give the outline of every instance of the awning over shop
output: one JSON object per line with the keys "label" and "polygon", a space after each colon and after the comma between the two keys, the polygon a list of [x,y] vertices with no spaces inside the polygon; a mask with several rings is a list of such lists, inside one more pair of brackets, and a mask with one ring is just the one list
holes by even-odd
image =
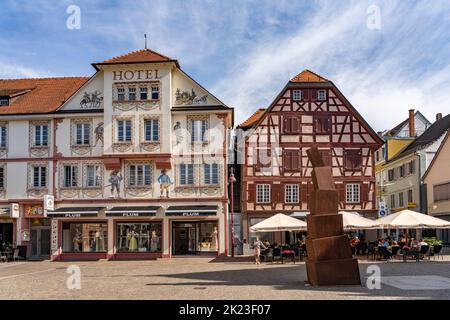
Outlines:
{"label": "awning over shop", "polygon": [[107,217],[130,217],[151,216],[155,216],[157,211],[160,207],[158,206],[128,206],[126,207],[114,207],[110,209],[105,211]]}
{"label": "awning over shop", "polygon": [[47,216],[52,217],[75,218],[86,217],[96,217],[100,211],[104,209],[104,207],[69,207],[67,208],[59,208],[53,211],[49,211],[47,212]]}
{"label": "awning over shop", "polygon": [[167,208],[166,212],[166,216],[204,216],[215,215],[217,214],[218,206],[210,205],[212,206],[204,205],[201,205],[197,206],[171,206]]}

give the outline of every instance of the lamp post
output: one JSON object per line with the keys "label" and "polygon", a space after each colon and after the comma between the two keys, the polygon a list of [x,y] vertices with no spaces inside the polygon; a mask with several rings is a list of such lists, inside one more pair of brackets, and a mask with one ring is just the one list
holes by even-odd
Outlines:
{"label": "lamp post", "polygon": [[232,166],[230,169],[230,175],[229,179],[230,187],[230,198],[231,196],[230,203],[231,211],[230,209],[231,218],[231,222],[230,220],[231,226],[231,245],[232,243],[231,252],[231,256],[234,257],[234,245],[235,247],[234,240],[235,236],[234,229],[234,183],[236,180],[234,176],[234,169]]}

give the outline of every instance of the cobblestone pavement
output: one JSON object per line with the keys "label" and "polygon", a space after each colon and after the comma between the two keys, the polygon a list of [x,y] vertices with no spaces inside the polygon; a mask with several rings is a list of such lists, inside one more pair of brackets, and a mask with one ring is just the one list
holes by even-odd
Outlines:
{"label": "cobblestone pavement", "polygon": [[[314,288],[310,286],[305,286],[306,272],[305,263],[266,263],[256,266],[248,259],[173,258],[153,261],[107,261],[85,262],[20,262],[0,264],[0,299],[187,299],[191,300],[214,299],[375,299],[450,299],[450,290],[404,290],[382,284],[380,290],[370,290],[364,286]],[[450,278],[450,257],[446,256],[443,261],[401,262],[384,262],[360,261],[361,278],[365,284],[368,275],[366,269],[371,265],[380,266],[382,276],[402,276],[409,275],[428,276],[432,275]],[[67,280],[70,275],[66,272],[69,265],[78,265],[81,271],[81,290],[67,290]]]}

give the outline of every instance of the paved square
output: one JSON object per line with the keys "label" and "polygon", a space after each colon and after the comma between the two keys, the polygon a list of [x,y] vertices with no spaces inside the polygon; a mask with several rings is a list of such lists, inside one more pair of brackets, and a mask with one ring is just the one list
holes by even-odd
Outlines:
{"label": "paved square", "polygon": [[[189,300],[238,299],[258,300],[275,299],[450,299],[450,290],[443,286],[448,286],[450,275],[450,260],[448,256],[444,261],[398,262],[384,262],[360,261],[359,266],[363,286],[323,287],[319,288],[305,286],[306,270],[304,263],[264,263],[257,266],[248,259],[175,258],[150,261],[107,261],[85,262],[25,262],[0,264],[0,299],[118,299],[122,300],[137,299],[185,299]],[[369,290],[365,285],[366,281],[372,274],[367,268],[374,264],[380,267],[382,279],[381,289]],[[70,290],[67,285],[70,275],[67,271],[70,265],[79,266],[81,273],[81,289]]]}
{"label": "paved square", "polygon": [[381,283],[398,288],[404,290],[450,290],[450,278],[439,276],[430,275],[428,276],[387,276],[381,278]]}

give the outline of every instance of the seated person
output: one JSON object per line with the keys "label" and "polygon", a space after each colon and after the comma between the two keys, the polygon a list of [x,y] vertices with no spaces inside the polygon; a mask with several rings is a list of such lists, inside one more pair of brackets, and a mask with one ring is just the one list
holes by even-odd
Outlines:
{"label": "seated person", "polygon": [[360,241],[358,237],[356,235],[352,240],[351,238],[350,245],[351,245],[353,254],[356,254],[357,253],[356,250],[358,246],[360,243]]}
{"label": "seated person", "polygon": [[390,258],[392,256],[392,252],[389,250],[391,249],[388,242],[384,239],[382,239],[380,245],[379,243],[379,247],[382,247],[386,249],[379,251],[383,253],[384,258]]}
{"label": "seated person", "polygon": [[268,248],[271,246],[269,241],[267,240],[269,239],[265,239],[263,242],[264,245]]}
{"label": "seated person", "polygon": [[416,239],[412,239],[411,244],[411,246],[414,250],[415,249],[419,250],[420,248],[419,241]]}

